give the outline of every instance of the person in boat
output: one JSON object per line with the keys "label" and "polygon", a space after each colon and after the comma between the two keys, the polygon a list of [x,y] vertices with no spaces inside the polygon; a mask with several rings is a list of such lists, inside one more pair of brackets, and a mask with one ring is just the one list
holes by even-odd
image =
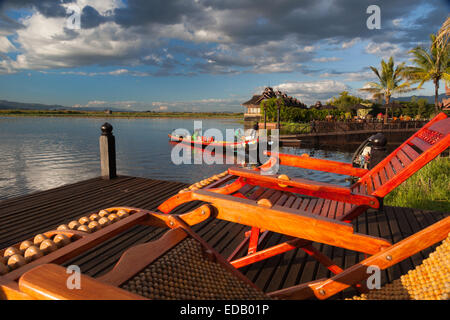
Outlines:
{"label": "person in boat", "polygon": [[371,150],[372,149],[370,146],[366,146],[363,150],[363,151],[359,157],[359,161],[360,161],[361,168],[367,169],[370,160]]}
{"label": "person in boat", "polygon": [[237,128],[234,133],[236,143],[238,141],[242,141],[243,139],[242,129],[241,128]]}
{"label": "person in boat", "polygon": [[256,139],[258,136],[259,126],[257,122],[255,124],[254,122],[253,128],[249,129],[246,130],[245,135],[245,140],[247,140],[247,141]]}
{"label": "person in boat", "polygon": [[198,139],[200,131],[200,129],[195,129],[193,135],[192,134],[192,139],[190,140],[196,141]]}

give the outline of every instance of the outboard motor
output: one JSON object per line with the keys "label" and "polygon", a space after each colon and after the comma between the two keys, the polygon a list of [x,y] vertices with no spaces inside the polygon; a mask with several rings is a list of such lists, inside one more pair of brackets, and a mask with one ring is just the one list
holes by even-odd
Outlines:
{"label": "outboard motor", "polygon": [[369,170],[373,168],[387,156],[387,147],[386,149],[387,140],[385,136],[381,133],[377,133],[369,138],[369,142],[371,143],[372,149],[371,155],[368,167]]}
{"label": "outboard motor", "polygon": [[386,137],[382,133],[378,133],[373,135],[367,139],[358,147],[353,156],[352,164],[355,167],[363,168],[371,170],[374,167],[387,156],[387,151],[386,147],[387,141]]}

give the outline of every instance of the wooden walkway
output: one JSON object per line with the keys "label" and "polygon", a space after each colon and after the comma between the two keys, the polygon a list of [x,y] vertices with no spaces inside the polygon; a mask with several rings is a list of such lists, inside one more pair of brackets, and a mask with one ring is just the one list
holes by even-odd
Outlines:
{"label": "wooden walkway", "polygon": [[[123,176],[112,180],[92,179],[41,192],[6,200],[0,202],[0,249],[39,233],[53,229],[78,217],[112,206],[130,206],[153,210],[164,200],[186,186],[182,183]],[[294,250],[240,269],[247,277],[266,292],[272,291],[308,281],[330,276],[329,271],[310,258],[301,250]],[[355,231],[385,238],[394,243],[449,215],[445,213],[431,212],[403,208],[385,207],[383,211],[369,211],[354,221]],[[133,245],[154,240],[161,236],[167,230],[142,226],[136,226],[66,263],[79,265],[84,273],[96,277],[111,269],[125,250]],[[219,252],[227,258],[244,237],[244,233],[249,227],[212,218],[192,228]],[[346,268],[365,258],[363,254],[316,243],[315,246],[330,257],[339,265]],[[382,283],[390,282],[420,263],[432,249],[431,248],[419,253],[382,273]],[[272,246],[284,240],[284,235],[269,233],[262,243],[260,248]],[[192,203],[178,209],[180,213],[194,208],[199,203]],[[352,289],[336,296],[342,298],[353,294]],[[293,204],[300,208],[303,200],[299,199]]]}

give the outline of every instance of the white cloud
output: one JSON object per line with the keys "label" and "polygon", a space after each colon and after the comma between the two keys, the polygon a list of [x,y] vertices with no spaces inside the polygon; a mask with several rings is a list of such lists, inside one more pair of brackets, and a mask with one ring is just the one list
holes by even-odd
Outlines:
{"label": "white cloud", "polygon": [[[131,65],[136,62],[144,48],[149,49],[157,46],[158,42],[155,38],[146,38],[113,22],[105,22],[94,28],[75,30],[68,33],[66,26],[66,17],[47,17],[37,11],[33,11],[30,15],[20,20],[24,27],[16,30],[15,42],[19,45],[20,51],[16,59],[3,60],[3,64],[7,64],[10,69],[19,70],[29,69],[40,70],[59,68],[67,68],[78,67],[86,65],[119,62]],[[77,4],[82,8],[85,5],[89,5],[106,14],[113,9],[121,6],[121,1],[113,0],[92,1],[84,0],[78,0]],[[11,43],[6,42],[7,39],[0,38],[0,53],[4,49],[12,50]]]}
{"label": "white cloud", "polygon": [[15,46],[12,44],[6,36],[0,36],[0,53],[5,53],[9,52],[14,51],[16,50]]}
{"label": "white cloud", "polygon": [[356,37],[349,41],[345,42],[343,42],[341,46],[343,50],[344,49],[347,49],[352,47],[358,42],[361,40],[359,37]]}
{"label": "white cloud", "polygon": [[76,108],[93,109],[97,110],[110,109],[141,111],[169,111],[192,112],[196,111],[211,112],[221,112],[226,111],[243,112],[241,104],[246,98],[212,98],[195,100],[177,101],[162,101],[146,102],[129,100],[131,101],[114,101],[94,100],[90,101],[85,104],[78,104],[71,106]]}
{"label": "white cloud", "polygon": [[119,69],[112,71],[107,74],[114,75],[119,75],[129,73],[129,70],[125,69]]}
{"label": "white cloud", "polygon": [[243,110],[241,103],[245,101],[245,98],[240,99],[236,98],[207,98],[209,99],[204,99],[184,101],[157,101],[151,103],[153,110],[158,111],[186,111],[195,112],[199,111],[208,112],[220,112],[227,111],[238,112],[242,112]]}
{"label": "white cloud", "polygon": [[333,62],[342,60],[342,58],[334,57],[319,57],[321,58],[316,58],[312,59],[312,61],[317,62]]}
{"label": "white cloud", "polygon": [[365,49],[366,53],[373,54],[382,58],[386,59],[392,56],[401,56],[405,54],[405,50],[403,49],[398,45],[394,43],[385,42],[381,43],[370,42],[366,47]]}
{"label": "white cloud", "polygon": [[150,103],[141,102],[137,101],[108,101],[98,100],[94,100],[84,104],[76,104],[71,107],[77,108],[94,109],[116,109],[145,110],[149,110]]}
{"label": "white cloud", "polygon": [[344,81],[352,82],[365,81],[370,81],[375,79],[376,78],[375,74],[371,71],[360,71],[358,72],[337,72],[323,73],[319,75],[321,78],[338,77],[342,79]]}
{"label": "white cloud", "polygon": [[351,88],[349,86],[342,82],[334,80],[318,80],[320,81],[304,82],[288,82],[279,84],[273,87],[275,90],[279,90],[293,96],[299,98],[303,102],[307,104],[311,104],[318,100],[322,100],[327,99],[340,92],[349,90]]}
{"label": "white cloud", "polygon": [[403,21],[403,19],[401,18],[396,19],[392,20],[392,24],[397,27],[400,26],[401,26],[401,25]]}

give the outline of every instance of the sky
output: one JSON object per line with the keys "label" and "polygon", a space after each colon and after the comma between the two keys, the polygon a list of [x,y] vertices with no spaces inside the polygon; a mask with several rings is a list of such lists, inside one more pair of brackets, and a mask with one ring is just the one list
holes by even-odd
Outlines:
{"label": "sky", "polygon": [[[127,110],[180,111],[222,111],[243,112],[241,104],[268,86],[281,90],[309,105],[319,100],[323,102],[345,90],[362,97],[368,97],[358,89],[376,78],[368,66],[379,67],[381,60],[393,56],[396,63],[411,63],[408,51],[417,46],[429,46],[429,34],[436,33],[450,12],[450,0],[239,0],[0,0],[0,100],[61,105],[73,107],[118,108]],[[380,8],[380,29],[368,28],[367,24],[374,12],[367,10],[372,4]],[[429,82],[416,95],[434,95],[434,89]],[[444,92],[443,82],[440,93]]]}

